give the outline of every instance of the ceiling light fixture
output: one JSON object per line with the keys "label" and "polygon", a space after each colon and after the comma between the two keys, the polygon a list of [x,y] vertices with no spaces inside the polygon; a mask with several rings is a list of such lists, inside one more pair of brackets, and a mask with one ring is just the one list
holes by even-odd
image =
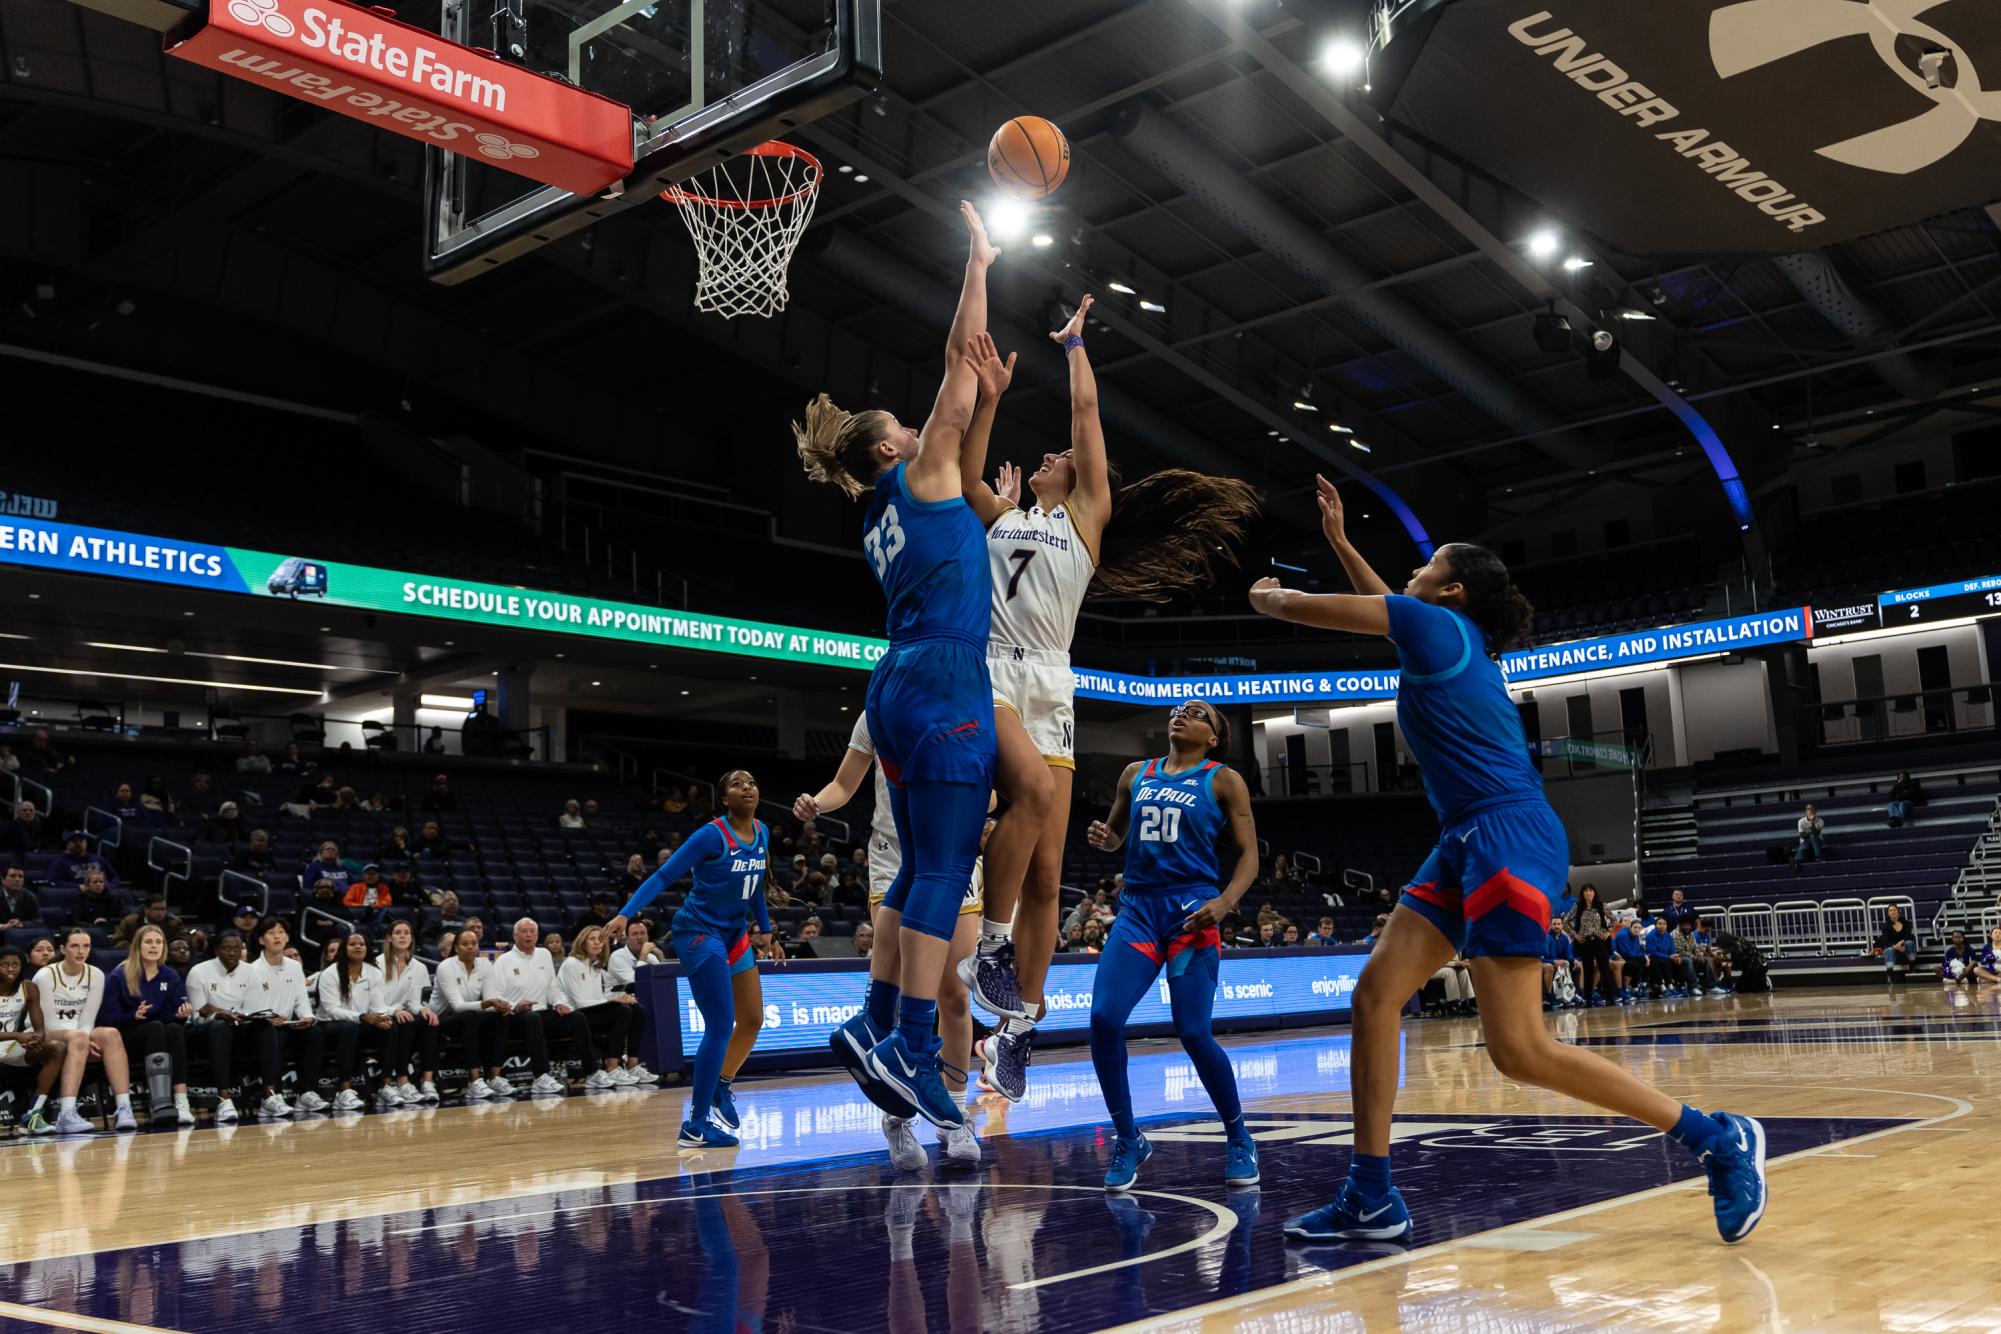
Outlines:
{"label": "ceiling light fixture", "polygon": [[1047,248],[1053,245],[1053,237],[1045,233],[1038,233],[1031,238],[1031,244],[1036,248]]}
{"label": "ceiling light fixture", "polygon": [[0,639],[17,640],[29,640],[31,636],[16,633],[6,632],[0,632]]}
{"label": "ceiling light fixture", "polygon": [[0,670],[54,675],[167,684],[180,684],[219,690],[234,690],[319,697],[324,694],[322,690],[160,676],[41,666],[0,662]]}
{"label": "ceiling light fixture", "polygon": [[1537,258],[1548,258],[1554,255],[1559,245],[1559,239],[1556,233],[1550,230],[1541,230],[1531,235],[1527,243],[1527,248],[1530,255]]}
{"label": "ceiling light fixture", "polygon": [[1013,239],[1025,234],[1029,225],[1029,211],[1020,201],[999,197],[989,201],[984,216],[990,233],[997,239]]}
{"label": "ceiling light fixture", "polygon": [[1358,439],[1350,439],[1349,444],[1354,448],[1365,453],[1372,453],[1371,447],[1364,442]]}
{"label": "ceiling light fixture", "polygon": [[165,648],[96,641],[85,641],[83,646],[111,650],[156,654],[164,654],[169,651]]}
{"label": "ceiling light fixture", "polygon": [[1623,308],[1618,311],[1618,319],[1629,321],[1654,321],[1658,318],[1653,314],[1632,308]]}
{"label": "ceiling light fixture", "polygon": [[1293,409],[1298,411],[1319,412],[1317,406],[1307,399],[1295,399],[1292,404]]}
{"label": "ceiling light fixture", "polygon": [[867,183],[870,179],[869,175],[862,173],[858,173],[853,176],[854,183]]}
{"label": "ceiling light fixture", "polygon": [[1121,282],[1116,281],[1112,281],[1107,284],[1110,291],[1127,295],[1132,295],[1136,293],[1135,289]]}
{"label": "ceiling light fixture", "polygon": [[1563,267],[1566,271],[1575,272],[1593,266],[1593,261],[1577,256],[1572,256],[1565,259]]}
{"label": "ceiling light fixture", "polygon": [[[324,671],[347,670],[333,664],[275,659],[252,656],[191,651],[185,655],[189,657],[262,665],[290,667]],[[382,669],[353,669],[375,672],[379,674],[396,674]]]}
{"label": "ceiling light fixture", "polygon": [[1353,435],[1353,428],[1339,423],[1330,423],[1329,426],[1330,431],[1340,434],[1349,435]]}
{"label": "ceiling light fixture", "polygon": [[1343,37],[1334,40],[1323,51],[1321,61],[1322,67],[1328,74],[1338,77],[1350,75],[1362,68],[1366,60],[1366,51],[1351,38]]}
{"label": "ceiling light fixture", "polygon": [[441,710],[467,711],[472,708],[474,700],[470,697],[424,693],[419,695],[419,706]]}
{"label": "ceiling light fixture", "polygon": [[1152,313],[1161,314],[1167,313],[1164,305],[1141,298],[1139,305],[1142,310]]}

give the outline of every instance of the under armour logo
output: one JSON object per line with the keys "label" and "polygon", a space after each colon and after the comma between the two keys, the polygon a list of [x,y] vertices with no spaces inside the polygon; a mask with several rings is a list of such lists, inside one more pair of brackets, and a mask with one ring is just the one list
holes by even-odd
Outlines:
{"label": "under armour logo", "polygon": [[228,8],[232,17],[245,25],[263,28],[275,37],[290,37],[296,31],[293,22],[278,10],[276,0],[230,0]]}
{"label": "under armour logo", "polygon": [[[1932,111],[1817,150],[1820,155],[1854,166],[1888,174],[1908,174],[1930,167],[1959,149],[1982,120],[2001,120],[2001,92],[1984,91],[1966,51],[1940,30],[1918,21],[1918,16],[1948,0],[1744,0],[1714,11],[1710,20],[1711,59],[1719,76],[1728,78],[1845,37],[1867,36],[1886,65],[1917,92],[1936,103]],[[1907,36],[1932,48],[1921,71],[1908,68],[1896,50],[1898,38]],[[1945,87],[1943,52],[1958,77]]]}
{"label": "under armour logo", "polygon": [[533,159],[539,157],[539,149],[529,145],[512,143],[501,135],[492,133],[480,133],[475,136],[481,155],[500,160],[523,159]]}

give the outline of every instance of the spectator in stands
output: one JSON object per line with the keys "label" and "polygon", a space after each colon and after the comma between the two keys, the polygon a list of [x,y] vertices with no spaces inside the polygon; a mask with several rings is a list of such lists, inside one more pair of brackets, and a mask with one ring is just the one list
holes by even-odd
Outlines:
{"label": "spectator in stands", "polygon": [[557,992],[571,1012],[570,1019],[580,1058],[589,1072],[583,1085],[587,1091],[629,1086],[635,1082],[626,1072],[628,1055],[636,1066],[641,1048],[635,1028],[643,1031],[644,1013],[630,993],[614,993],[605,930],[596,924],[577,932],[575,952],[558,966]]}
{"label": "spectator in stands", "polygon": [[1813,803],[1808,803],[1797,824],[1798,842],[1791,859],[1792,868],[1797,872],[1808,857],[1819,860],[1825,857],[1823,838],[1824,823]]}
{"label": "spectator in stands", "polygon": [[250,831],[246,844],[233,852],[228,864],[230,869],[260,879],[276,869],[276,859],[271,846],[269,832],[260,829]]}
{"label": "spectator in stands", "polygon": [[1925,804],[1925,798],[1921,784],[1907,771],[1901,771],[1888,791],[1888,822],[1891,828],[1901,827],[1910,820],[1913,808]]}
{"label": "spectator in stands", "polygon": [[[395,1023],[386,1000],[386,988],[381,969],[369,960],[369,940],[361,931],[350,931],[340,940],[336,957],[321,971],[317,981],[317,1009],[328,1041],[335,1044],[337,1091],[331,1105],[335,1112],[362,1111],[366,1103],[353,1087],[364,1046],[383,1051],[383,1068],[387,1069],[387,1048]],[[385,1106],[400,1105],[401,1095],[392,1095],[387,1099],[377,1099]]]}
{"label": "spectator in stands", "polygon": [[702,785],[694,784],[689,787],[687,797],[687,812],[693,825],[705,823],[714,816],[713,801],[707,788]]}
{"label": "spectator in stands", "polygon": [[1389,914],[1385,913],[1377,916],[1374,920],[1371,930],[1357,943],[1371,949],[1379,941],[1383,933],[1387,928],[1390,919]]}
{"label": "spectator in stands", "polygon": [[448,930],[442,932],[436,943],[432,948],[436,959],[441,962],[452,958],[456,950],[456,944],[459,932]]}
{"label": "spectator in stands", "polygon": [[1581,990],[1588,1006],[1614,1003],[1616,995],[1610,967],[1611,935],[1615,927],[1609,912],[1602,904],[1595,884],[1587,883],[1580,888],[1575,904],[1567,917],[1581,971]]}
{"label": "spectator in stands", "polygon": [[0,772],[13,773],[18,773],[20,766],[20,759],[14,755],[10,742],[0,741]]}
{"label": "spectator in stands", "polygon": [[76,1113],[76,1102],[88,1062],[99,1059],[116,1098],[116,1129],[126,1132],[138,1129],[129,1096],[129,1064],[122,1037],[116,1028],[98,1025],[107,983],[103,973],[88,961],[93,942],[87,930],[73,925],[62,934],[59,957],[38,971],[32,979],[40,1011],[33,1017],[50,1058],[28,1119],[29,1130],[34,1133],[48,1082],[60,1073],[59,1116],[52,1129],[59,1134],[89,1134],[94,1127]]}
{"label": "spectator in stands", "polygon": [[31,978],[35,972],[55,961],[59,952],[54,938],[50,936],[42,936],[32,942],[27,951],[27,964],[26,975]]}
{"label": "spectator in stands", "polygon": [[46,825],[32,800],[22,800],[15,806],[15,817],[0,834],[0,854],[23,859],[30,853],[41,850],[47,838]]}
{"label": "spectator in stands", "polygon": [[661,812],[670,815],[681,815],[688,809],[689,795],[693,788],[685,792],[678,788],[669,788],[661,799]]}
{"label": "spectator in stands", "polygon": [[[426,937],[435,937],[441,932],[450,932],[455,936],[464,929],[467,919],[462,915],[460,900],[456,892],[448,889],[443,892],[437,905],[423,913],[422,930]],[[449,957],[451,950],[446,950],[443,957]]]}
{"label": "spectator in stands", "polygon": [[421,855],[444,856],[450,852],[452,845],[449,839],[443,832],[438,821],[434,819],[426,819],[421,826],[417,842],[417,850]]}
{"label": "spectator in stands", "polygon": [[533,918],[523,917],[513,927],[513,947],[494,962],[491,996],[500,1002],[506,1040],[519,1040],[525,1045],[534,1079],[528,1089],[532,1096],[562,1095],[567,1088],[551,1074],[547,1048],[548,1038],[569,1027],[554,1022],[562,1013],[553,1009],[556,976],[554,963],[547,951],[539,947],[540,930]]}
{"label": "spectator in stands", "polygon": [[272,771],[272,760],[262,752],[257,738],[253,735],[245,735],[241,752],[235,761],[234,768],[238,774],[253,777],[268,776]]}
{"label": "spectator in stands", "polygon": [[32,734],[29,744],[20,757],[20,770],[24,775],[46,783],[59,776],[64,769],[75,766],[77,762],[75,755],[61,752],[53,745],[47,728],[38,727]]}
{"label": "spectator in stands", "polygon": [[178,802],[178,812],[183,823],[199,821],[206,823],[218,813],[218,800],[213,788],[211,775],[204,771],[198,771],[191,777],[189,793]]}
{"label": "spectator in stands", "polygon": [[0,875],[0,931],[41,926],[41,907],[37,896],[26,888],[26,870],[20,865],[9,865]]}
{"label": "spectator in stands", "polygon": [[796,886],[794,892],[797,901],[807,906],[824,906],[830,897],[830,881],[825,873],[817,870],[809,873],[802,885]]}
{"label": "spectator in stands", "polygon": [[1666,917],[1671,930],[1678,929],[1695,916],[1695,909],[1685,901],[1684,891],[1677,889],[1672,892],[1669,904],[1661,910]]}
{"label": "spectator in stands", "polygon": [[1310,933],[1306,939],[1306,945],[1326,947],[1339,944],[1334,927],[1334,919],[1328,915],[1322,915],[1314,932]]}
{"label": "spectator in stands", "polygon": [[203,835],[208,841],[235,844],[244,843],[248,836],[248,832],[240,815],[238,804],[233,801],[224,801],[217,808],[215,814],[207,821]]}
{"label": "spectator in stands", "polygon": [[648,873],[644,857],[638,853],[633,853],[628,859],[615,888],[616,902],[622,903],[630,899],[633,893],[645,880]]}
{"label": "spectator in stands", "polygon": [[245,954],[247,958],[251,947],[250,942],[254,939],[256,923],[259,914],[256,907],[246,900],[237,904],[232,911],[229,926],[238,932],[244,942]]}
{"label": "spectator in stands", "polygon": [[407,827],[399,825],[393,828],[389,836],[379,848],[377,856],[378,862],[385,864],[408,860],[416,856]]}
{"label": "spectator in stands", "polygon": [[483,949],[487,938],[487,930],[483,920],[478,914],[468,914],[463,931],[471,931],[481,943]]}
{"label": "spectator in stands", "polygon": [[[2001,985],[2001,925],[1992,929],[1986,948],[1982,951],[1975,971],[1979,981]],[[31,950],[30,959],[31,965],[34,957]]]}
{"label": "spectator in stands", "polygon": [[559,973],[568,953],[564,938],[559,932],[551,930],[543,934],[540,941],[541,947],[548,952]]}
{"label": "spectator in stands", "polygon": [[218,1124],[237,1121],[239,1114],[233,1099],[235,1061],[255,1035],[249,1024],[247,995],[250,975],[243,961],[246,948],[244,935],[236,930],[226,930],[218,940],[216,957],[195,965],[186,975],[186,997],[192,1012],[188,1037],[190,1045],[207,1052],[209,1068],[220,1098],[213,1117]]}
{"label": "spectator in stands", "polygon": [[1885,924],[1872,947],[1871,954],[1883,959],[1886,976],[1893,978],[1900,967],[1907,971],[1912,967],[1915,957],[1915,937],[1912,928],[1905,920],[1899,906],[1892,904],[1887,906]]}
{"label": "spectator in stands", "polygon": [[1278,923],[1267,920],[1260,922],[1258,929],[1257,946],[1261,948],[1271,948],[1278,944],[1280,939]]}
{"label": "spectator in stands", "polygon": [[[435,1081],[439,1014],[424,1003],[430,985],[430,969],[414,954],[415,936],[408,920],[393,921],[384,937],[382,953],[376,964],[385,985],[383,1002],[394,1024],[387,1034],[384,1061],[385,1079],[376,1097],[382,1106],[415,1105],[440,1101]],[[415,1051],[418,1077],[414,1084],[410,1077],[411,1057]]]}
{"label": "spectator in stands", "polygon": [[572,927],[573,934],[589,926],[605,926],[616,913],[617,905],[622,900],[614,900],[609,890],[599,890],[592,893],[588,910],[579,917]]}
{"label": "spectator in stands", "polygon": [[865,959],[869,958],[873,950],[874,934],[872,925],[863,921],[857,926],[853,939],[857,957]]}
{"label": "spectator in stands", "polygon": [[421,802],[420,809],[426,812],[437,814],[457,812],[458,808],[456,796],[450,791],[448,775],[440,773],[435,775],[430,788]]}
{"label": "spectator in stands", "polygon": [[1691,994],[1695,985],[1692,966],[1677,950],[1667,913],[1655,917],[1645,939],[1649,969],[1650,992],[1651,996]]}
{"label": "spectator in stands", "polygon": [[557,819],[558,827],[562,829],[582,829],[586,827],[580,804],[576,799],[566,801],[562,812]]}
{"label": "spectator in stands", "polygon": [[305,807],[307,816],[333,811],[340,807],[341,790],[331,772],[319,773],[318,780],[309,784],[301,791],[299,804]]}
{"label": "spectator in stands", "polygon": [[346,918],[364,932],[379,931],[393,902],[388,884],[381,879],[379,863],[370,862],[363,866],[360,878],[350,882],[342,899]]}
{"label": "spectator in stands", "polygon": [[108,976],[101,1018],[105,1024],[119,1030],[127,1052],[143,1061],[159,1052],[169,1057],[174,1115],[179,1125],[193,1125],[196,1119],[188,1100],[186,1022],[192,1011],[182,976],[166,963],[166,937],[159,927],[147,924],[138,929],[124,965]]}
{"label": "spectator in stands", "polygon": [[93,868],[87,872],[80,887],[77,904],[72,914],[72,921],[77,924],[109,929],[124,916],[125,907],[109,887],[104,871]]}
{"label": "spectator in stands", "polygon": [[123,821],[136,824],[145,822],[146,813],[135,794],[131,784],[122,782],[115,786],[110,803],[111,813]]}
{"label": "spectator in stands", "polygon": [[1084,951],[1084,921],[1080,919],[1073,919],[1066,922],[1063,932],[1063,952],[1080,953]]}
{"label": "spectator in stands", "polygon": [[302,883],[315,886],[319,880],[325,880],[333,884],[337,897],[344,895],[353,877],[350,867],[342,858],[337,843],[329,838],[320,844],[314,859],[306,864],[301,873]]}
{"label": "spectator in stands", "polygon": [[866,873],[851,866],[843,869],[838,882],[831,891],[833,906],[865,908],[867,900],[867,888],[864,877]]}
{"label": "spectator in stands", "polygon": [[1082,934],[1082,942],[1083,952],[1094,955],[1101,953],[1106,939],[1106,929],[1102,923],[1094,919],[1085,923]]}
{"label": "spectator in stands", "polygon": [[316,762],[303,756],[299,742],[294,740],[287,742],[283,756],[276,765],[276,771],[279,775],[295,778],[302,782],[306,780],[317,771],[318,766]]}
{"label": "spectator in stands", "polygon": [[1296,924],[1288,922],[1285,927],[1280,943],[1286,947],[1298,947],[1301,942],[1299,929]]}
{"label": "spectator in stands", "polygon": [[1977,985],[1978,977],[1979,954],[1969,942],[1964,930],[1954,930],[1944,953],[1940,969],[1942,978],[1948,986],[1956,985],[1970,987]]}
{"label": "spectator in stands", "polygon": [[113,933],[114,948],[128,948],[135,939],[141,927],[152,926],[161,929],[166,938],[177,938],[186,936],[186,927],[180,918],[169,914],[166,895],[156,892],[145,896],[140,911],[126,915]]}
{"label": "spectator in stands", "polygon": [[1076,903],[1065,916],[1062,925],[1062,933],[1066,941],[1072,939],[1073,930],[1076,934],[1076,939],[1081,940],[1081,929],[1084,922],[1090,918],[1094,900],[1087,895]]}
{"label": "spectator in stands", "polygon": [[650,940],[650,930],[645,921],[635,919],[627,924],[624,943],[614,950],[608,966],[616,986],[634,982],[637,967],[665,962],[665,956]]}
{"label": "spectator in stands", "polygon": [[324,913],[334,918],[343,920],[342,891],[329,879],[322,877],[313,881],[306,900],[302,906],[300,919],[302,935],[306,930],[308,921],[306,914],[309,910]]}
{"label": "spectator in stands", "polygon": [[86,872],[92,869],[100,870],[109,882],[116,878],[109,862],[99,854],[89,851],[89,837],[84,829],[73,829],[66,834],[64,850],[53,858],[47,869],[47,877],[53,883],[60,885],[81,884]]}
{"label": "spectator in stands", "polygon": [[[317,1091],[323,1069],[324,1033],[319,1029],[301,963],[291,949],[289,929],[279,917],[261,918],[255,936],[261,952],[247,967],[246,991],[262,1080],[261,1116],[281,1119],[296,1111],[311,1113],[326,1110],[327,1104]],[[287,1103],[280,1092],[286,1055],[293,1056],[299,1091],[295,1106]]]}
{"label": "spectator in stands", "polygon": [[599,818],[600,810],[598,801],[594,798],[588,798],[584,801],[583,814],[587,827],[595,827]]}
{"label": "spectator in stands", "polygon": [[441,755],[446,753],[446,744],[441,725],[434,725],[422,744],[421,750],[424,755]]}
{"label": "spectator in stands", "polygon": [[177,804],[169,792],[163,776],[155,775],[147,780],[138,802],[145,815],[145,821],[152,825],[163,826],[171,822],[177,811]]}
{"label": "spectator in stands", "polygon": [[202,928],[191,928],[187,937],[168,940],[166,962],[185,978],[188,969],[192,967],[199,955],[206,952],[207,937]]}

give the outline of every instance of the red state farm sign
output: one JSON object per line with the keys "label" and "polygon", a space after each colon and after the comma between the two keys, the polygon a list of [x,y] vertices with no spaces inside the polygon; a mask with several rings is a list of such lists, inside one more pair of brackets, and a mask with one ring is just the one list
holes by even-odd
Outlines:
{"label": "red state farm sign", "polygon": [[633,124],[627,106],[510,65],[393,18],[392,11],[360,7],[334,0],[211,0],[206,24],[184,37],[170,34],[167,53],[401,134],[582,195],[595,192],[627,176],[633,165]]}

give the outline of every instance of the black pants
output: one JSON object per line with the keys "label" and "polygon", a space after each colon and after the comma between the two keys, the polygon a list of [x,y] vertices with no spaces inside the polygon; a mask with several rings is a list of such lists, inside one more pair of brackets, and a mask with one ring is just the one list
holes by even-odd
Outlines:
{"label": "black pants", "polygon": [[145,1058],[156,1052],[165,1052],[170,1058],[173,1084],[186,1084],[187,1078],[186,1023],[155,1020],[141,1020],[125,1026],[121,1032],[128,1053],[136,1057],[140,1075],[144,1079]]}
{"label": "black pants", "polygon": [[394,1023],[385,1037],[383,1059],[385,1076],[392,1082],[411,1072],[411,1056],[414,1051],[419,1058],[416,1068],[417,1074],[434,1073],[437,1068],[437,1052],[441,1025],[428,1022],[419,1016],[406,1023]]}
{"label": "black pants", "polygon": [[502,1022],[495,1030],[498,1036],[490,1050],[489,1066],[499,1066],[505,1058],[506,1049],[516,1041],[522,1043],[528,1055],[532,1074],[537,1078],[549,1072],[550,1064],[547,1052],[547,1033],[544,1018],[556,1024],[563,1024],[562,1018],[538,1009],[501,1016]]}
{"label": "black pants", "polygon": [[304,1029],[282,1028],[267,1021],[256,1021],[256,1043],[260,1068],[264,1085],[274,1090],[281,1087],[285,1056],[291,1056],[298,1076],[298,1093],[317,1090],[323,1072],[326,1024],[318,1023]]}
{"label": "black pants", "polygon": [[205,1045],[209,1067],[221,1098],[231,1097],[236,1059],[240,1050],[254,1050],[257,1029],[250,1025],[239,1025],[220,1020],[208,1020],[191,1023],[192,1037]]}
{"label": "black pants", "polygon": [[602,1058],[621,1058],[628,1054],[639,1055],[645,1015],[639,1006],[613,1002],[607,1002],[574,1012],[570,1018],[582,1021],[575,1024],[575,1035],[579,1056],[587,1068],[596,1068]]}
{"label": "black pants", "polygon": [[483,1078],[489,1056],[497,1065],[496,1049],[504,1050],[504,1032],[502,1016],[489,1009],[475,1008],[456,1012],[444,1022],[452,1037],[464,1050],[470,1079]]}
{"label": "black pants", "polygon": [[328,1040],[335,1046],[337,1079],[342,1085],[351,1084],[362,1067],[360,1063],[363,1048],[380,1051],[386,1047],[387,1037],[384,1030],[373,1025],[357,1021],[324,1021],[321,1026],[328,1029]]}
{"label": "black pants", "polygon": [[1582,966],[1582,991],[1588,999],[1596,990],[1609,1000],[1616,995],[1609,965],[1611,947],[1610,940],[1602,936],[1595,938],[1578,938],[1575,943],[1576,954]]}

